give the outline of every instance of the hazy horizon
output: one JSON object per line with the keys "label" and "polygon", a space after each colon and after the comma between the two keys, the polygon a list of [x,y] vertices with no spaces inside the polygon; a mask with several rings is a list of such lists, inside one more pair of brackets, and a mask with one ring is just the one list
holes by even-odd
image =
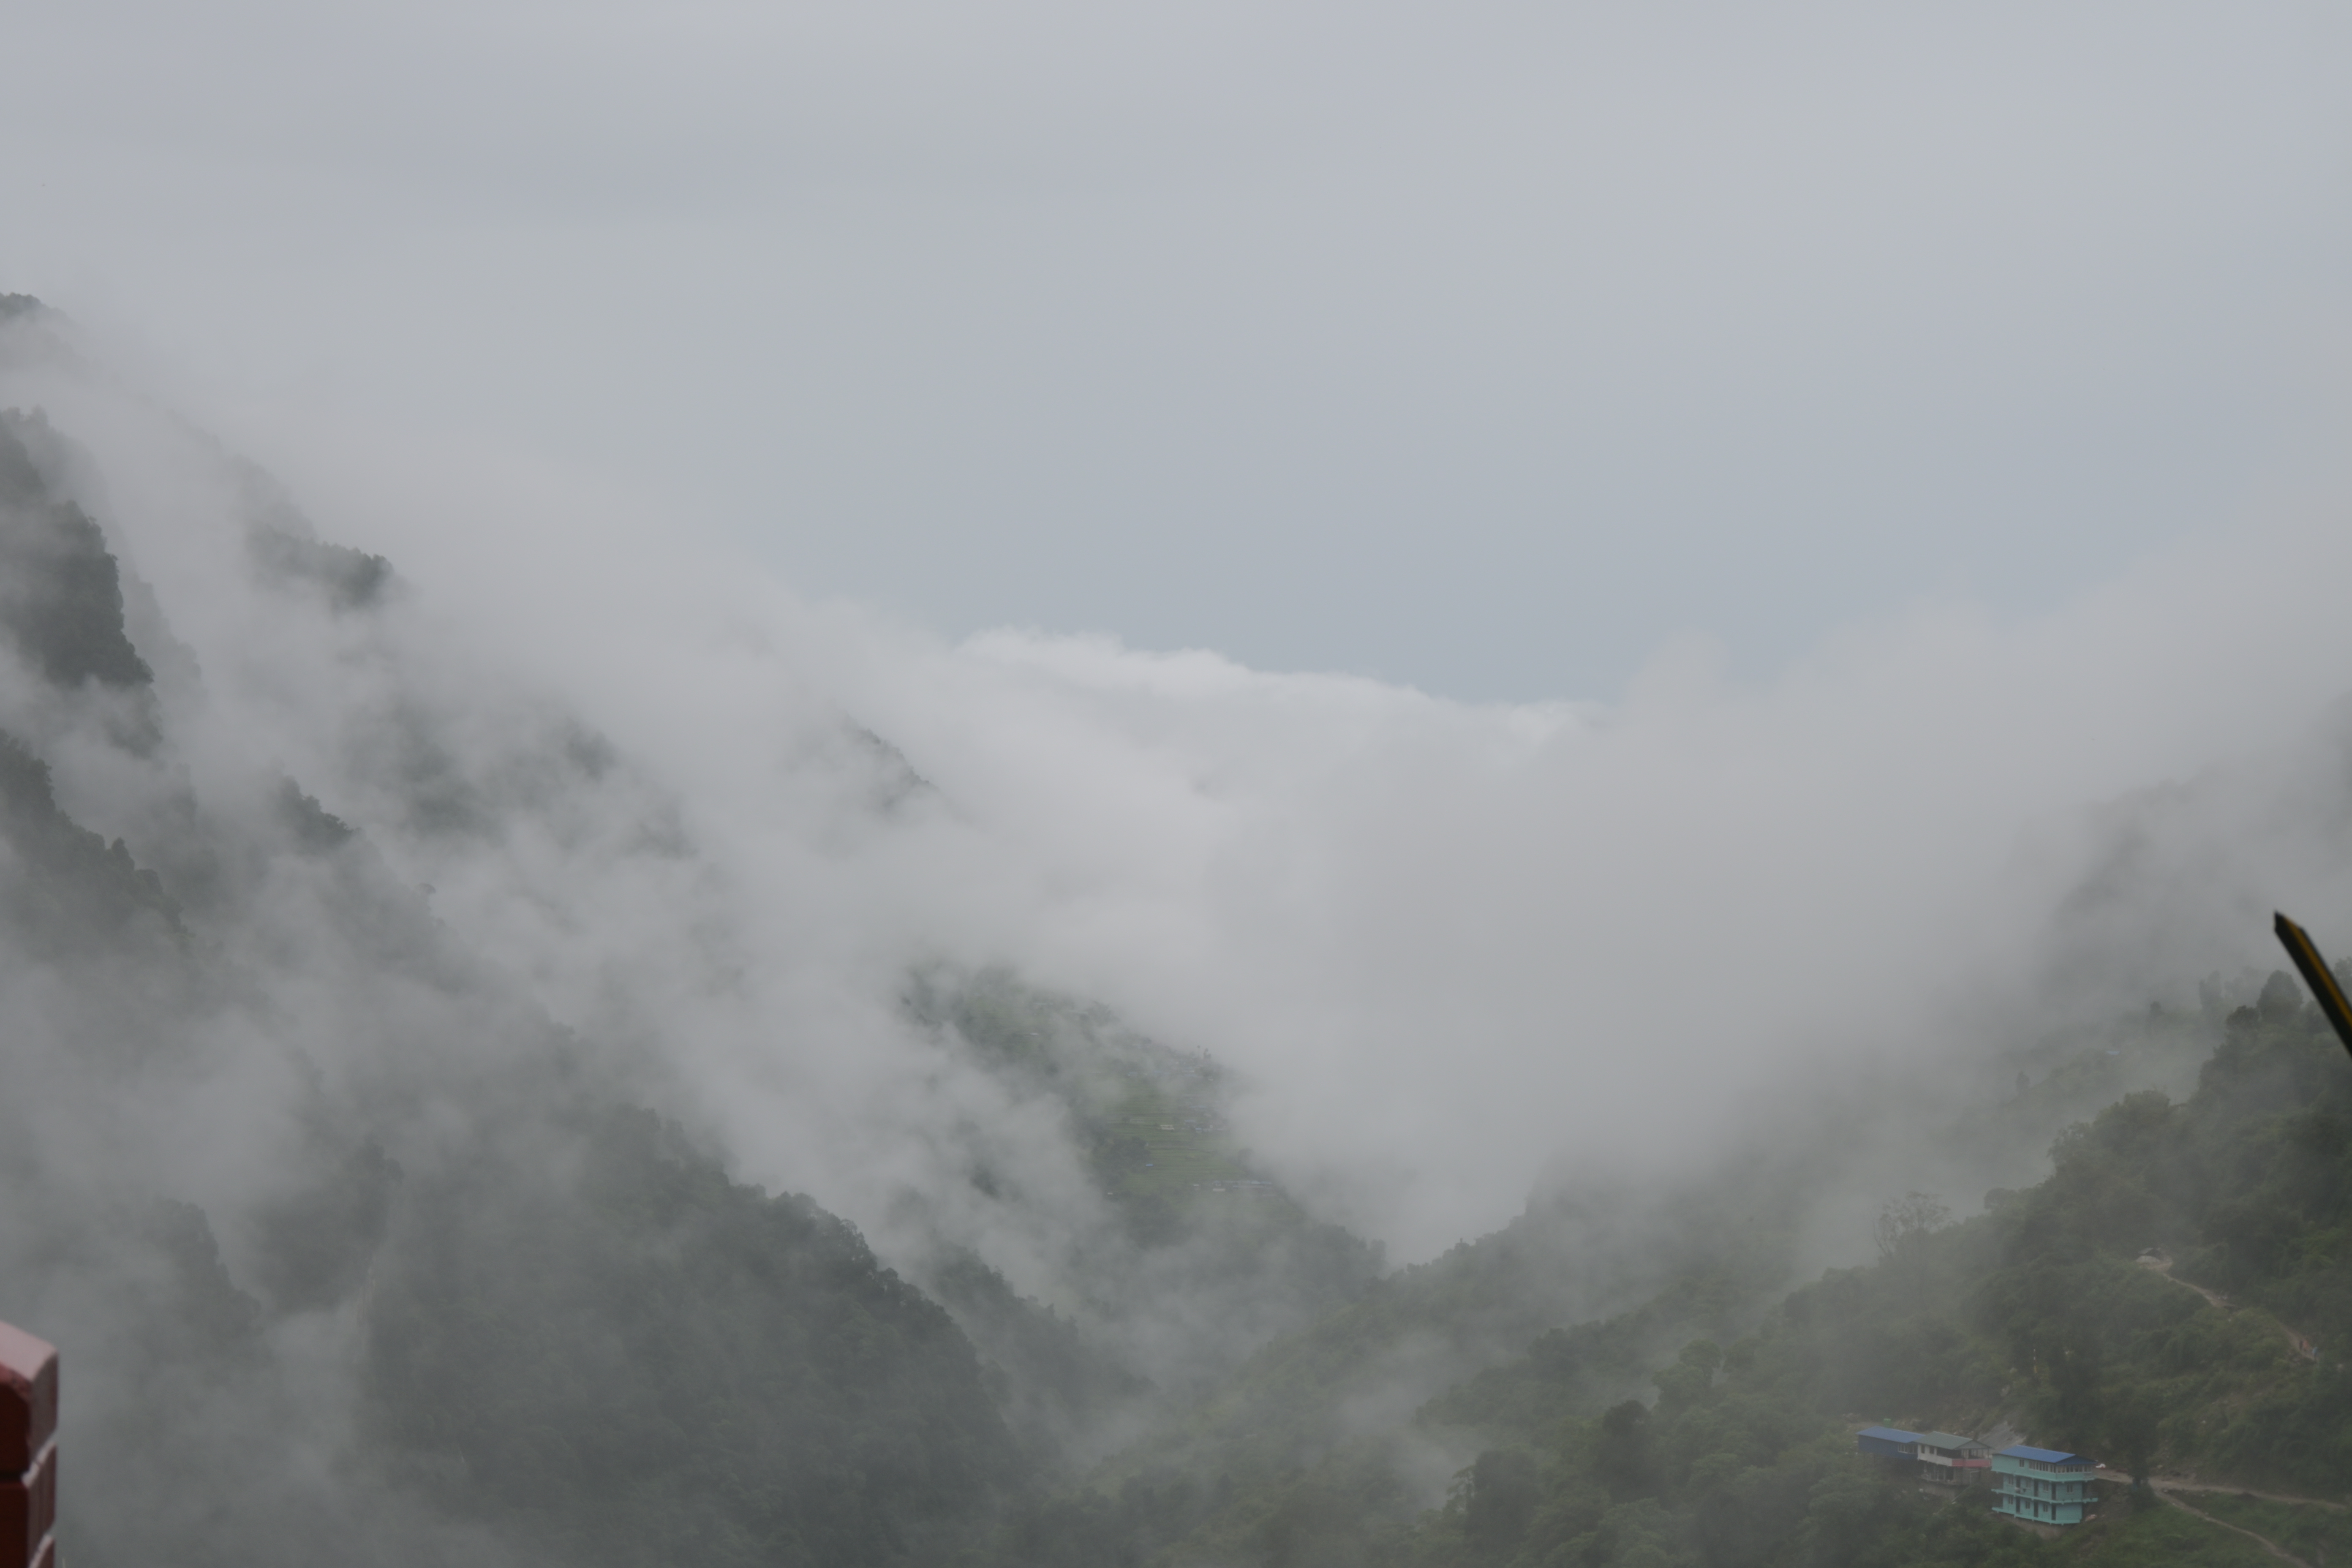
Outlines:
{"label": "hazy horizon", "polygon": [[1705,641],[1738,681],[1778,679],[1844,628],[1964,606],[2015,625],[2057,611],[2173,548],[2340,491],[2352,251],[2340,191],[2352,162],[2343,19],[2322,5],[1992,6],[1946,16],[1817,2],[1760,15],[1710,3],[1645,8],[1083,7],[1040,0],[970,11],[923,3],[865,8],[429,6],[320,15],[258,0],[208,10],[37,2],[15,21],[0,275],[103,334],[113,356],[274,469],[396,430],[409,460],[529,469],[610,499],[651,527],[712,540],[812,598],[853,600],[957,640],[1003,626],[1221,654],[1255,669],[1356,674],[1460,700],[1616,700],[1664,648]]}

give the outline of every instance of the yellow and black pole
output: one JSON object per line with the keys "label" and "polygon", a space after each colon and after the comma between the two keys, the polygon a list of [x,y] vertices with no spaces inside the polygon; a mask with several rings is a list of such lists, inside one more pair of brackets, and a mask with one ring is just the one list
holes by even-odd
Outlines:
{"label": "yellow and black pole", "polygon": [[2352,1052],[2352,1005],[2347,1005],[2344,992],[2304,929],[2283,913],[2276,913],[2274,929],[2347,1052]]}

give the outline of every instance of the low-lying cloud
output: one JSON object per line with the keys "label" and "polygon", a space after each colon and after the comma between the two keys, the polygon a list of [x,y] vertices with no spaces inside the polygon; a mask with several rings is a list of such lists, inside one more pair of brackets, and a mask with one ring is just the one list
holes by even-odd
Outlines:
{"label": "low-lying cloud", "polygon": [[[383,438],[322,452],[297,484],[327,536],[389,557],[397,577],[373,613],[275,595],[248,565],[250,530],[286,504],[191,429],[96,377],[17,357],[0,402],[42,405],[107,476],[100,519],[173,641],[149,656],[202,704],[171,765],[197,799],[280,773],[364,835],[456,942],[587,1035],[646,1043],[676,1070],[675,1103],[723,1131],[747,1178],[804,1190],[888,1239],[893,1201],[965,1156],[943,1129],[1012,1114],[945,1063],[904,1012],[906,977],[924,965],[996,966],[1110,1005],[1137,1027],[1237,1069],[1244,1135],[1312,1202],[1415,1258],[1498,1224],[1560,1163],[1633,1177],[1689,1168],[1752,1118],[1866,1057],[1948,1074],[1954,1094],[2034,1008],[2134,1005],[2208,969],[2269,963],[2263,915],[2289,905],[2320,933],[2352,931],[2341,822],[2340,696],[2352,631],[2335,604],[2352,551],[2332,509],[2204,532],[2041,617],[2002,620],[1955,601],[1845,628],[1770,682],[1727,677],[1701,643],[1664,650],[1621,702],[1475,706],[1360,678],[1252,670],[1222,657],[1005,629],[954,643],[847,604],[816,603],[576,483]],[[53,750],[68,809],[135,848],[176,796],[113,784],[61,731]]]}

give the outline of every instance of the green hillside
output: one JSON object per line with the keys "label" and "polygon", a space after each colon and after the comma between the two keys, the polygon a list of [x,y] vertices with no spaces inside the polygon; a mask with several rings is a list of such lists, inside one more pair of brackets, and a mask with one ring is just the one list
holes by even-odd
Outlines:
{"label": "green hillside", "polygon": [[[1420,1296],[1423,1325],[1474,1313],[1502,1291],[1457,1257],[1401,1279],[1304,1335],[1265,1351],[1191,1418],[1104,1472],[1093,1492],[1030,1511],[1006,1545],[1004,1562],[1265,1565],[1367,1563],[1428,1568],[1851,1563],[2226,1563],[2276,1560],[2218,1521],[2235,1510],[2315,1545],[2332,1539],[2352,1476],[2351,1342],[2352,1061],[2282,974],[2228,1018],[2192,1096],[2134,1092],[2057,1138],[2050,1178],[2023,1191],[1993,1190],[1980,1213],[1960,1222],[1923,1194],[1888,1205],[1877,1264],[1832,1273],[1769,1304],[1737,1268],[1689,1273],[1633,1310],[1541,1334],[1518,1356],[1455,1383],[1401,1426],[1315,1447],[1301,1430],[1391,1316]],[[2047,1540],[1990,1515],[1982,1491],[1949,1505],[1854,1450],[1851,1431],[1865,1421],[1973,1432],[2010,1426],[2038,1444],[2090,1453],[2111,1467],[2100,1519]],[[2318,1501],[2262,1504],[2222,1492],[2205,1515],[2165,1504],[2131,1478],[2184,1475]],[[1412,1468],[1464,1435],[1481,1446],[1434,1510],[1417,1508]]]}
{"label": "green hillside", "polygon": [[[26,735],[0,728],[0,970],[16,1010],[0,1055],[0,1317],[37,1329],[61,1346],[67,1394],[61,1552],[75,1562],[894,1564],[950,1560],[1031,1478],[980,1357],[947,1310],[879,1260],[856,1229],[803,1196],[761,1193],[635,1099],[625,1061],[571,1036],[459,946],[363,837],[284,777],[204,805],[165,768],[170,831],[134,849],[87,828],[62,805],[47,744],[94,714],[79,762],[135,778],[169,752],[174,722],[127,629],[121,574],[98,524],[52,482],[73,465],[43,419],[0,412],[0,658],[14,658]],[[229,1050],[258,1037],[286,1067],[281,1112],[243,1121],[271,1135],[268,1150],[221,1149],[255,1168],[248,1205],[203,1207],[142,1177],[135,1152],[235,1075]],[[254,889],[312,888],[301,958],[322,986],[376,987],[380,1049],[317,1050],[260,1031],[289,1009],[247,933],[273,914]],[[316,546],[311,566],[373,560]],[[162,1111],[126,1132],[110,1117]]]}

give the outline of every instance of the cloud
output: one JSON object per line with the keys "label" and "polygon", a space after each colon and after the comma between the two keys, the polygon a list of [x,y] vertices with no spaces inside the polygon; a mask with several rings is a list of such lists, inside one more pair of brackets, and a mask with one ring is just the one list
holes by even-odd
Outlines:
{"label": "cloud", "polygon": [[[0,281],[68,303],[112,370],[20,353],[0,366],[0,404],[40,402],[91,463],[60,460],[124,563],[131,631],[155,689],[59,694],[0,654],[0,723],[36,743],[73,816],[162,876],[201,962],[117,963],[81,986],[11,974],[8,1063],[73,1135],[5,1140],[52,1204],[0,1237],[20,1258],[87,1206],[172,1193],[212,1215],[187,1256],[270,1296],[266,1219],[319,1177],[318,1098],[376,1106],[416,1169],[552,1017],[613,1086],[719,1140],[744,1178],[813,1194],[911,1268],[961,1243],[1173,1389],[1293,1305],[1213,1293],[1185,1254],[1125,1258],[1128,1316],[1098,1291],[1118,1230],[1054,1110],[977,1068],[905,1005],[910,976],[1007,968],[1234,1068],[1240,1131],[1295,1191],[1412,1260],[1504,1221],[1539,1183],[1603,1173],[1592,1208],[1679,1180],[1841,1093],[1900,1190],[1909,1110],[1981,1101],[1999,1050],[2248,963],[2267,969],[2273,905],[2352,952],[2346,866],[2341,384],[2342,28],[2295,5],[1992,7],[1939,18],[1853,6],[1587,8],[937,6],[433,7],[334,16],[260,2],[179,14],[108,1],[30,8],[13,35],[39,69],[0,95]],[[286,1430],[332,1431],[348,1405],[349,1312],[277,1323]],[[42,1312],[72,1322],[163,1256],[151,1237],[58,1284]],[[492,1552],[384,1500],[386,1551]],[[1874,1170],[1816,1216],[1820,1255],[1864,1237]],[[139,1050],[166,1064],[130,1094],[115,1074]],[[322,1521],[350,1499],[292,1479]]]}
{"label": "cloud", "polygon": [[[1848,626],[1777,679],[1742,679],[1702,643],[1666,649],[1617,704],[1465,704],[1362,678],[1257,671],[1221,656],[1007,629],[954,643],[848,603],[819,604],[572,479],[413,445],[403,432],[314,453],[304,500],[333,531],[393,558],[399,602],[368,616],[286,606],[237,563],[247,502],[184,432],[63,388],[51,403],[111,460],[111,527],[204,673],[208,733],[189,742],[199,792],[212,770],[281,767],[365,832],[464,942],[578,1026],[658,1043],[752,1173],[883,1226],[895,1195],[939,1175],[940,1121],[986,1121],[984,1085],[923,1089],[943,1068],[897,1008],[905,976],[921,963],[996,964],[1108,1004],[1171,1044],[1211,1048],[1248,1081],[1244,1131],[1301,1191],[1413,1258],[1497,1224],[1556,1161],[1662,1172],[1702,1156],[1790,1086],[1861,1059],[1979,1061],[2034,1009],[2144,1005],[2146,987],[2268,956],[2258,911],[2272,899],[2352,924],[2311,779],[2333,777],[2326,721],[2352,640],[2332,602],[2348,552],[2328,513],[2210,531],[2041,616],[2009,620],[1954,601]],[[887,813],[851,726],[882,736],[931,787]],[[2084,895],[2116,879],[2118,834],[2149,841],[2128,874],[2171,880],[2154,925],[2137,900]],[[2057,952],[2097,982],[2066,991]]]}
{"label": "cloud", "polygon": [[2344,340],[2342,27],[2304,5],[1987,6],[1940,17],[1820,1],[1792,7],[1262,6],[676,7],[415,6],[322,15],[252,3],[205,13],[111,0],[26,10],[19,47],[48,64],[6,96],[0,271],[130,339],[273,466],[320,416],[494,440],[735,537],[809,592],[869,598],[956,637],[1004,623],[1220,649],[1255,668],[1348,668],[1470,698],[1610,697],[1666,637],[1710,634],[1743,672],[1777,670],[1830,626],[1945,592],[2032,614],[2314,463],[2341,395]]}
{"label": "cloud", "polygon": [[[2325,706],[2341,691],[2347,646],[2326,606],[2346,552],[2330,528],[2216,536],[2042,617],[2008,625],[1958,606],[1894,618],[1836,638],[1783,679],[1749,686],[1711,674],[1703,649],[1664,656],[1625,703],[1606,709],[1468,707],[1354,679],[1255,674],[1208,655],[1148,656],[1107,644],[995,634],[915,664],[865,705],[951,797],[1042,865],[1025,916],[997,928],[1006,956],[1116,1003],[1171,1038],[1213,1044],[1259,1083],[1247,1126],[1290,1173],[1414,1257],[1495,1224],[1557,1158],[1660,1176],[1700,1160],[1811,1074],[1829,1080],[1868,1056],[1911,1069],[1948,1056],[1952,1092],[1981,1092],[1971,1068],[2064,1015],[2170,998],[2209,967],[2272,963],[2262,911],[2274,900],[2352,920],[2329,795],[2343,766]],[[2152,841],[2130,896],[2085,900],[2126,832]],[[2139,793],[2169,783],[2197,804],[2160,809]]]}

